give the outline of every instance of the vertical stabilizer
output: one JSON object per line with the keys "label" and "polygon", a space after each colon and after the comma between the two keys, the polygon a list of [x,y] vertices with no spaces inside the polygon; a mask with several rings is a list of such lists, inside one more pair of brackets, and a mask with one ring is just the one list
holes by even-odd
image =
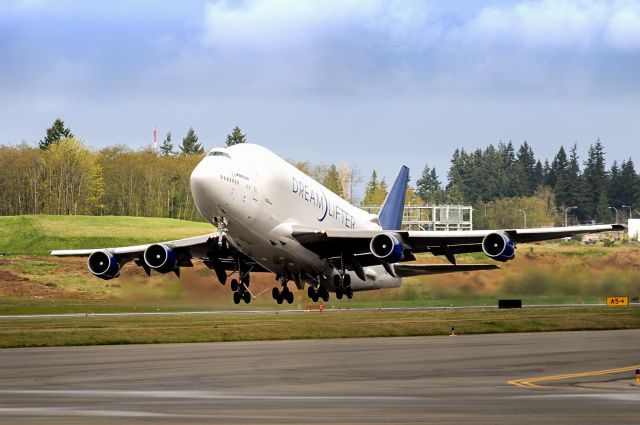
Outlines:
{"label": "vertical stabilizer", "polygon": [[379,218],[381,225],[384,230],[400,230],[402,222],[405,199],[406,192],[409,176],[409,168],[403,165],[400,170],[396,179],[383,204],[379,214]]}

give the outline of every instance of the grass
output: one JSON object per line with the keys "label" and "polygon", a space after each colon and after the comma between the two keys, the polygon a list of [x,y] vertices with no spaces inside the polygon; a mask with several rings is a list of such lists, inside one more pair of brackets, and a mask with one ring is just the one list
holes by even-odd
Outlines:
{"label": "grass", "polygon": [[448,335],[454,325],[458,335],[485,333],[621,329],[640,328],[640,307],[589,307],[584,308],[531,308],[508,310],[454,310],[394,312],[388,311],[349,312],[328,310],[321,314],[316,311],[290,314],[267,313],[235,315],[216,314],[212,315],[110,317],[75,317],[48,319],[0,319],[0,347],[50,346],[194,342],[326,338]]}
{"label": "grass", "polygon": [[16,255],[46,255],[52,249],[63,249],[95,248],[132,245],[195,236],[211,232],[215,229],[208,223],[161,218],[100,216],[70,216],[29,215],[25,216],[0,216],[0,253]]}

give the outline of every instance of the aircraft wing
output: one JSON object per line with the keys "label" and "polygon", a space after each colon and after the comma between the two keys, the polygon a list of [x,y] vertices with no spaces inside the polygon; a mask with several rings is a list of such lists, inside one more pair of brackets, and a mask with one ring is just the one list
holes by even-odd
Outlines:
{"label": "aircraft wing", "polygon": [[550,240],[583,234],[625,230],[625,226],[617,224],[601,225],[538,228],[534,229],[516,229],[461,231],[405,231],[339,229],[333,230],[318,230],[299,227],[293,227],[291,236],[308,249],[329,260],[342,257],[353,257],[362,266],[385,263],[372,253],[371,248],[372,239],[382,234],[392,235],[403,246],[403,255],[401,260],[389,262],[411,261],[416,259],[413,253],[430,252],[434,255],[445,255],[451,263],[455,264],[455,254],[478,252],[483,252],[483,242],[487,236],[496,234],[502,236],[512,244]]}
{"label": "aircraft wing", "polygon": [[[106,263],[104,273],[94,273],[95,275],[104,279],[112,278],[117,276],[122,266],[128,262],[133,261],[144,269],[148,275],[152,268],[162,273],[171,272],[178,274],[180,267],[193,267],[191,260],[195,258],[203,260],[204,264],[215,272],[221,282],[226,281],[226,271],[236,270],[238,258],[253,271],[267,271],[241,252],[231,244],[218,232],[188,238],[134,246],[67,250],[54,250],[49,253],[55,256],[71,256],[90,257],[88,262],[90,271],[101,269],[102,263]],[[145,254],[148,249],[156,249],[153,256],[158,255],[171,261],[171,267],[162,266],[168,261],[161,262],[156,268],[145,259]],[[98,253],[97,261],[101,261],[92,267],[91,256]],[[113,269],[106,268],[109,263],[113,263]]]}

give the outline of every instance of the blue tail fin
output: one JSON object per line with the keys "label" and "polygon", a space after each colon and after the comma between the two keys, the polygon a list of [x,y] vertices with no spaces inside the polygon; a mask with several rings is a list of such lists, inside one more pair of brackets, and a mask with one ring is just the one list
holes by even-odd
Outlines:
{"label": "blue tail fin", "polygon": [[402,222],[405,199],[406,192],[409,176],[409,168],[403,165],[400,170],[396,179],[383,204],[379,214],[379,218],[381,225],[384,230],[400,230]]}

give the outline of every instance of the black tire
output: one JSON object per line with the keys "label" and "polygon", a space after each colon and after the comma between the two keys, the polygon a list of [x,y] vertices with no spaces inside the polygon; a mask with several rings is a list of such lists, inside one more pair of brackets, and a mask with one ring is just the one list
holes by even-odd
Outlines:
{"label": "black tire", "polygon": [[313,286],[309,286],[308,289],[307,294],[310,299],[313,299],[315,295],[317,300],[316,290]]}
{"label": "black tire", "polygon": [[346,295],[348,299],[352,299],[353,295],[353,291],[349,286],[346,291]]}
{"label": "black tire", "polygon": [[323,301],[328,302],[329,300],[329,294],[327,290],[325,289],[323,289],[322,297]]}
{"label": "black tire", "polygon": [[247,291],[242,294],[242,297],[245,303],[248,304],[251,302],[251,294]]}
{"label": "black tire", "polygon": [[233,300],[235,304],[239,304],[241,299],[241,294],[238,292],[234,292],[233,295]]}
{"label": "black tire", "polygon": [[230,286],[232,291],[234,291],[234,292],[238,290],[238,281],[236,279],[232,279],[231,282]]}
{"label": "black tire", "polygon": [[316,292],[311,298],[313,302],[318,302],[319,298],[319,296]]}
{"label": "black tire", "polygon": [[288,304],[292,304],[294,300],[294,296],[292,292],[291,291],[287,291],[285,295],[285,298]]}
{"label": "black tire", "polygon": [[351,276],[349,274],[345,274],[344,278],[343,283],[345,287],[349,287],[351,284]]}
{"label": "black tire", "polygon": [[342,286],[342,283],[339,275],[334,275],[333,280],[334,288],[338,288]]}
{"label": "black tire", "polygon": [[282,304],[283,302],[283,297],[280,295],[279,295],[276,300],[278,304]]}
{"label": "black tire", "polygon": [[272,290],[272,298],[276,301],[280,293],[277,287],[274,287]]}
{"label": "black tire", "polygon": [[336,289],[335,294],[337,299],[339,300],[343,298],[343,293],[342,289]]}

